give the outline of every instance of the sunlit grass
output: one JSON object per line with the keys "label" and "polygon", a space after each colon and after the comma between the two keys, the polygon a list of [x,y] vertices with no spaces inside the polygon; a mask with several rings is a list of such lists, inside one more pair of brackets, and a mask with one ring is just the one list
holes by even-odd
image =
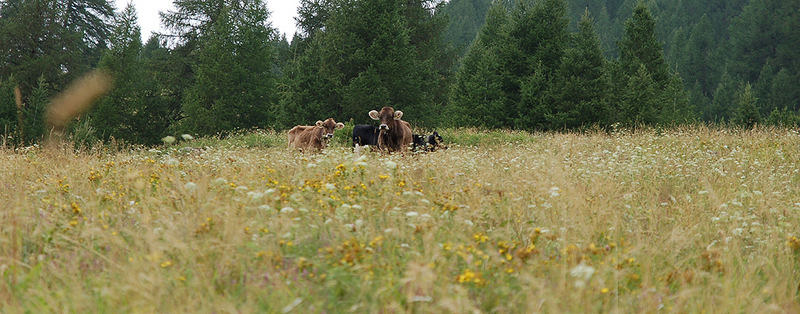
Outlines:
{"label": "sunlit grass", "polygon": [[305,155],[286,149],[285,132],[246,132],[225,138],[200,138],[154,148],[85,151],[33,148],[0,150],[0,220],[0,301],[2,312],[257,312],[413,312],[588,312],[605,311],[644,312],[797,312],[800,204],[800,136],[791,130],[765,129],[750,132],[687,128],[661,132],[554,134],[468,130],[439,130],[450,148],[426,154],[385,155],[369,152],[357,157],[349,147],[349,134],[340,131],[325,153]]}

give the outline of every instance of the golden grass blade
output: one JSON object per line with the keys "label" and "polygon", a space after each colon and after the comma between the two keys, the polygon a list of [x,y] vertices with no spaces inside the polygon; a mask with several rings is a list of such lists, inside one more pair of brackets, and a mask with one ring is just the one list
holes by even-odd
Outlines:
{"label": "golden grass blade", "polygon": [[111,76],[106,72],[99,70],[95,70],[74,81],[66,90],[54,98],[48,108],[46,115],[46,120],[50,130],[52,130],[51,136],[60,136],[70,120],[79,115],[87,111],[95,101],[109,90],[111,86]]}

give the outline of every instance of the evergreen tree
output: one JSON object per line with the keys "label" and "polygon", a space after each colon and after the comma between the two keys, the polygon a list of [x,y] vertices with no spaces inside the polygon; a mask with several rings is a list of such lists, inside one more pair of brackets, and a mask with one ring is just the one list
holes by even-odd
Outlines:
{"label": "evergreen tree", "polygon": [[44,76],[46,82],[58,89],[67,82],[81,74],[96,63],[101,50],[105,48],[107,36],[108,21],[114,13],[108,0],[7,0],[0,3],[0,70],[0,77],[6,78],[13,74],[21,89],[24,102],[31,95],[31,91],[38,86],[39,77]]}
{"label": "evergreen tree", "polygon": [[276,88],[275,59],[272,42],[275,33],[268,21],[268,9],[261,0],[205,2],[197,0],[176,0],[177,11],[162,15],[165,22],[191,53],[189,61],[194,75],[194,83],[187,89],[183,103],[183,111],[185,115],[176,129],[203,135],[225,132],[241,128],[264,127],[275,123],[274,110]]}
{"label": "evergreen tree", "polygon": [[735,123],[743,126],[747,128],[751,128],[755,125],[760,122],[760,114],[757,105],[757,99],[752,89],[751,85],[748,83],[740,87],[740,88],[736,95],[735,106],[736,110],[733,121]]}
{"label": "evergreen tree", "polygon": [[0,138],[0,143],[7,143],[6,141],[9,136],[13,137],[17,130],[17,107],[14,96],[14,87],[16,84],[13,77],[0,82]]}
{"label": "evergreen tree", "polygon": [[25,138],[23,139],[26,144],[33,144],[42,141],[47,132],[44,119],[46,108],[50,101],[51,92],[50,92],[48,83],[45,81],[44,77],[40,77],[37,84],[36,88],[34,88],[23,109],[24,125],[24,134]]}
{"label": "evergreen tree", "polygon": [[288,124],[310,122],[325,116],[342,117],[352,117],[359,121],[367,121],[366,111],[385,106],[391,106],[409,113],[408,119],[423,124],[435,123],[435,115],[441,108],[433,106],[436,95],[436,88],[426,88],[426,86],[438,86],[435,75],[434,57],[425,52],[427,45],[435,45],[428,40],[435,40],[436,36],[419,35],[413,39],[409,29],[426,25],[424,21],[408,21],[415,15],[409,13],[405,1],[391,0],[367,1],[345,0],[340,2],[330,11],[323,30],[317,32],[309,45],[296,60],[288,76],[287,88],[284,92],[283,112]]}
{"label": "evergreen tree", "polygon": [[449,105],[450,109],[448,114],[456,125],[463,126],[478,126],[492,128],[508,127],[513,122],[508,119],[514,108],[509,106],[503,90],[504,75],[498,51],[508,42],[507,26],[509,20],[506,8],[501,4],[495,4],[488,12],[485,24],[464,58],[451,89]]}
{"label": "evergreen tree", "polygon": [[800,109],[800,89],[798,88],[800,81],[798,78],[797,74],[793,75],[786,68],[782,68],[775,76],[770,87],[770,89],[767,101],[769,103],[768,107],[775,108],[787,108],[793,111]]}
{"label": "evergreen tree", "polygon": [[512,17],[509,31],[509,35],[512,45],[504,55],[506,71],[512,79],[521,83],[517,92],[512,84],[507,91],[510,99],[517,100],[517,107],[515,111],[519,116],[515,122],[515,127],[530,129],[547,128],[551,126],[549,119],[553,111],[552,104],[558,101],[553,83],[562,78],[556,78],[556,71],[560,66],[568,40],[566,9],[566,3],[562,0],[543,0],[535,3],[531,9],[523,2],[519,2],[512,12]]}
{"label": "evergreen tree", "polygon": [[445,39],[453,44],[459,56],[464,56],[478,33],[482,27],[486,22],[486,16],[490,6],[492,6],[492,0],[450,0],[443,9],[445,14],[449,17],[449,23],[443,35]]}
{"label": "evergreen tree", "polygon": [[553,124],[557,127],[573,128],[606,121],[606,104],[605,99],[608,92],[608,84],[605,69],[605,62],[598,38],[594,29],[594,24],[587,9],[579,24],[579,32],[572,37],[573,45],[566,50],[557,77],[561,78],[556,84],[558,104],[557,111],[557,116],[553,118]]}
{"label": "evergreen tree", "polygon": [[657,84],[651,77],[649,72],[644,64],[640,64],[639,70],[633,75],[628,78],[627,86],[621,106],[621,122],[629,125],[652,124],[657,123],[657,114],[660,110],[659,97],[659,92]]}
{"label": "evergreen tree", "polygon": [[683,81],[679,75],[673,73],[666,87],[660,93],[661,96],[659,100],[660,108],[658,115],[658,123],[669,125],[675,123],[682,124],[697,120],[695,109],[690,103],[689,94],[685,89]]}
{"label": "evergreen tree", "polygon": [[640,1],[634,9],[633,14],[625,23],[625,32],[623,38],[619,43],[620,55],[620,63],[624,72],[630,75],[637,74],[640,69],[640,65],[644,65],[649,75],[655,83],[657,88],[663,88],[667,85],[670,75],[665,61],[663,55],[663,47],[656,38],[655,31],[655,20],[646,5]]}
{"label": "evergreen tree", "polygon": [[735,97],[737,89],[737,84],[729,73],[725,71],[722,76],[718,85],[714,92],[710,108],[703,117],[705,121],[719,122],[728,121],[731,119],[735,101]]}
{"label": "evergreen tree", "polygon": [[140,56],[142,48],[140,28],[137,23],[137,16],[134,7],[129,4],[116,18],[115,26],[110,37],[111,47],[103,57],[99,67],[107,69],[114,79],[114,89],[95,106],[91,113],[91,126],[104,138],[113,138],[133,143],[140,142],[134,120],[140,115],[147,115],[144,111],[143,86],[144,74]]}

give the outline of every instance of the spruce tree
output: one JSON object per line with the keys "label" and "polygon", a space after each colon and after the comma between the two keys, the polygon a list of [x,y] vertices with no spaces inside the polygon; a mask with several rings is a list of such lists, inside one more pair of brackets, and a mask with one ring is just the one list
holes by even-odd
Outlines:
{"label": "spruce tree", "polygon": [[450,108],[448,115],[452,117],[453,124],[461,126],[479,126],[491,128],[510,127],[510,122],[508,118],[514,108],[508,106],[508,102],[502,87],[505,78],[498,52],[508,41],[507,27],[508,21],[507,9],[501,4],[494,4],[486,16],[486,22],[464,58],[451,89],[449,104]]}
{"label": "spruce tree", "polygon": [[639,70],[639,64],[644,65],[648,73],[656,84],[657,89],[663,88],[667,85],[670,75],[663,54],[663,48],[661,43],[657,40],[655,32],[655,20],[644,2],[640,1],[634,9],[633,14],[625,23],[625,32],[623,38],[619,43],[620,55],[620,63],[624,72],[634,76]]}
{"label": "spruce tree", "polygon": [[515,86],[511,85],[507,91],[510,99],[517,101],[515,113],[519,115],[515,120],[515,126],[519,128],[532,129],[540,129],[552,127],[550,115],[555,111],[551,106],[558,101],[554,84],[558,80],[556,71],[560,66],[568,40],[566,9],[566,3],[562,0],[543,0],[535,3],[532,8],[520,1],[512,12],[511,24],[509,30],[509,36],[512,43],[505,54],[504,64],[512,79],[520,82],[519,90],[515,90]]}
{"label": "spruce tree", "polygon": [[132,143],[140,142],[134,122],[138,115],[144,115],[143,108],[144,104],[142,84],[145,79],[140,55],[142,48],[140,27],[137,22],[137,15],[135,9],[132,5],[128,5],[116,18],[115,26],[110,36],[111,47],[105,54],[101,60],[100,67],[106,69],[114,79],[114,89],[105,97],[100,100],[90,114],[92,126],[102,138],[107,139],[112,137],[118,140],[122,140]]}
{"label": "spruce tree", "polygon": [[12,77],[2,81],[0,81],[0,138],[0,143],[7,143],[8,139],[7,137],[12,136],[16,133],[17,127],[17,107],[15,103],[14,88],[16,84]]}
{"label": "spruce tree", "polygon": [[318,120],[320,116],[351,117],[360,122],[368,122],[367,111],[385,106],[391,106],[406,112],[408,120],[423,124],[434,123],[441,108],[433,106],[436,93],[430,86],[437,86],[434,61],[430,55],[424,53],[425,48],[435,36],[411,37],[410,28],[426,25],[424,21],[408,21],[415,14],[407,14],[407,1],[387,0],[367,1],[343,0],[336,5],[325,22],[324,30],[318,31],[309,45],[296,60],[288,76],[282,109],[289,123],[309,123]]}
{"label": "spruce tree", "polygon": [[572,46],[566,50],[557,75],[559,79],[556,83],[557,97],[557,115],[553,119],[554,126],[558,127],[573,128],[602,122],[606,120],[606,105],[605,96],[609,92],[607,78],[605,71],[605,59],[601,50],[599,41],[594,29],[594,22],[587,10],[581,19],[578,32],[572,36]]}
{"label": "spruce tree", "polygon": [[46,134],[45,113],[47,107],[50,101],[51,93],[49,86],[44,77],[40,77],[35,88],[34,88],[23,109],[24,125],[23,124],[25,138],[23,139],[26,144],[32,144],[41,142],[44,138]]}
{"label": "spruce tree", "polygon": [[657,84],[652,78],[644,64],[640,64],[639,69],[636,73],[628,78],[627,85],[621,106],[621,122],[625,124],[635,126],[643,124],[655,124],[658,120],[658,112],[660,111],[659,96],[659,90]]}
{"label": "spruce tree", "polygon": [[741,86],[736,95],[735,106],[736,109],[733,121],[736,124],[743,126],[747,128],[751,128],[755,125],[760,122],[760,114],[757,105],[757,100],[750,83],[746,83],[745,85]]}
{"label": "spruce tree", "polygon": [[724,71],[714,92],[710,108],[704,116],[704,121],[719,122],[723,122],[728,121],[732,118],[734,110],[735,97],[737,89],[737,83],[729,73],[728,71]]}
{"label": "spruce tree", "polygon": [[179,21],[191,12],[195,12],[195,19],[203,20],[208,18],[208,23],[182,27],[177,30],[176,34],[181,36],[192,49],[193,55],[190,64],[195,75],[193,84],[188,87],[183,103],[184,118],[176,128],[181,131],[206,135],[254,127],[267,127],[275,122],[274,105],[277,100],[276,94],[275,61],[272,43],[274,32],[268,21],[268,11],[266,5],[259,0],[247,1],[223,1],[212,3],[198,3],[202,9],[189,5],[195,2],[189,1],[178,7],[178,11],[165,16],[168,24]]}

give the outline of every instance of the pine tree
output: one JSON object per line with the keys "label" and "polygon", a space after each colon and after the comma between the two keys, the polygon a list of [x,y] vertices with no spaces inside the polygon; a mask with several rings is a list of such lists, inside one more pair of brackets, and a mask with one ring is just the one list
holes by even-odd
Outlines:
{"label": "pine tree", "polygon": [[[263,127],[275,124],[276,82],[274,69],[275,59],[272,43],[274,32],[268,21],[268,11],[266,5],[259,0],[208,3],[197,0],[176,1],[177,11],[164,15],[165,21],[175,29],[176,33],[193,52],[189,62],[195,75],[193,84],[188,87],[183,103],[184,118],[176,128],[182,131],[205,135],[255,127]],[[214,21],[190,26],[183,25],[181,21]]]}
{"label": "pine tree", "polygon": [[798,89],[798,84],[800,81],[798,78],[799,72],[793,75],[786,68],[782,68],[775,76],[772,82],[766,102],[769,103],[768,107],[775,108],[787,108],[793,111],[800,109],[800,89]]}
{"label": "pine tree", "polygon": [[517,100],[516,113],[520,116],[514,120],[517,128],[534,129],[548,128],[552,126],[550,117],[554,110],[551,106],[558,101],[554,85],[559,79],[556,72],[560,66],[568,40],[566,9],[566,3],[562,0],[546,0],[535,3],[531,9],[523,2],[519,2],[512,12],[512,16],[509,33],[512,44],[505,55],[505,67],[511,78],[520,82],[519,91],[515,91],[513,84],[507,92],[510,99]]}
{"label": "pine tree", "polygon": [[736,109],[733,121],[736,124],[743,126],[747,128],[751,128],[755,125],[760,122],[760,114],[757,105],[757,99],[752,89],[751,85],[748,83],[740,87],[740,88],[736,95],[735,105]]}
{"label": "pine tree", "polygon": [[606,104],[605,97],[608,92],[608,85],[605,69],[605,59],[601,50],[599,40],[595,32],[593,20],[587,9],[579,24],[579,32],[573,35],[573,45],[566,50],[557,75],[560,79],[556,84],[558,104],[557,109],[557,116],[552,123],[557,127],[562,126],[568,128],[573,128],[602,122],[606,120]]}
{"label": "pine tree", "polygon": [[45,81],[44,77],[40,77],[36,87],[32,92],[23,110],[25,138],[23,139],[26,144],[32,144],[41,142],[46,134],[46,127],[44,119],[45,111],[50,101],[51,91],[50,93],[49,84]]}
{"label": "pine tree", "polygon": [[145,78],[140,57],[142,48],[140,28],[137,23],[137,15],[135,9],[132,5],[128,5],[116,18],[115,26],[110,37],[111,41],[111,47],[101,59],[100,67],[106,69],[114,78],[114,89],[95,106],[91,113],[91,125],[103,139],[113,138],[131,143],[137,143],[141,141],[134,126],[134,121],[138,115],[146,114],[143,110],[144,103],[142,95],[142,82]]}
{"label": "pine tree", "polygon": [[17,130],[17,107],[15,103],[14,88],[17,84],[12,77],[0,82],[0,144],[4,144],[8,141],[7,137],[11,136],[13,139],[13,134],[15,134]]}
{"label": "pine tree", "polygon": [[460,126],[479,126],[491,128],[509,127],[512,122],[507,120],[510,114],[507,100],[502,88],[504,77],[498,52],[509,41],[506,28],[509,21],[506,9],[502,4],[494,4],[487,15],[486,23],[468,51],[456,76],[455,81],[451,88],[449,105],[450,109],[448,115],[452,117],[453,123]]}
{"label": "pine tree", "polygon": [[649,72],[644,64],[640,64],[639,70],[634,75],[629,77],[627,86],[621,107],[621,114],[622,122],[628,125],[653,124],[657,122],[657,114],[660,110],[659,97],[659,92],[657,84],[651,77]]}
{"label": "pine tree", "polygon": [[737,84],[728,71],[724,71],[722,76],[714,92],[710,110],[706,114],[704,117],[704,121],[719,122],[729,121],[732,118],[735,104],[735,96],[737,89]]}
{"label": "pine tree", "polygon": [[622,39],[619,43],[620,55],[620,63],[624,72],[634,76],[639,70],[639,64],[644,65],[648,73],[656,84],[657,89],[663,88],[667,85],[670,75],[663,54],[663,48],[660,42],[656,39],[655,30],[655,20],[646,5],[640,1],[634,9],[633,14],[625,23],[625,33]]}
{"label": "pine tree", "polygon": [[424,53],[424,45],[433,44],[422,38],[434,38],[429,36],[418,37],[412,40],[410,29],[426,23],[418,21],[410,21],[405,1],[390,0],[366,1],[346,0],[340,2],[329,14],[323,31],[318,31],[309,45],[296,60],[288,76],[287,88],[284,92],[283,111],[289,122],[309,123],[323,116],[342,117],[352,117],[357,121],[368,122],[367,111],[385,106],[392,106],[409,114],[407,118],[421,124],[434,123],[440,108],[434,105],[435,89],[427,86],[437,86],[434,62],[428,54]]}

